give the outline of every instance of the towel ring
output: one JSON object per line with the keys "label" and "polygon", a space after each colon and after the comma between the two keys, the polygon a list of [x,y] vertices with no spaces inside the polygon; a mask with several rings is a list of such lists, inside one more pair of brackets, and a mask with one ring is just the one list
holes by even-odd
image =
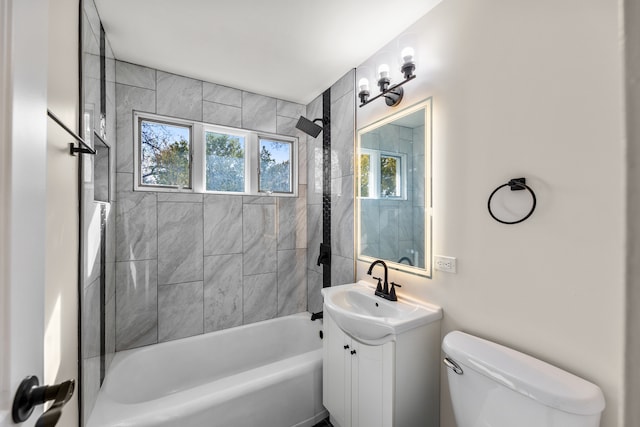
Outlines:
{"label": "towel ring", "polygon": [[[509,182],[499,186],[493,191],[489,197],[487,207],[488,205],[488,210],[492,218],[501,223],[510,225],[515,224],[522,222],[530,217],[535,210],[537,201],[536,196],[532,189],[526,185],[526,178],[516,178],[509,180]],[[505,221],[500,219],[495,216],[491,209],[491,201],[495,193],[508,185],[512,191],[528,190],[532,197],[532,206],[530,211],[522,218],[518,220],[514,221]]]}

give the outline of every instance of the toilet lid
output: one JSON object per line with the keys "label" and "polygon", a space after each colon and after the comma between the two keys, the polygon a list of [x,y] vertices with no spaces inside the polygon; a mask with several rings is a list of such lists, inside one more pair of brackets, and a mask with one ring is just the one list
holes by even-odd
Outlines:
{"label": "toilet lid", "polygon": [[561,369],[540,360],[506,347],[459,331],[452,331],[443,339],[442,350],[464,368],[471,369],[511,389],[535,400],[547,406],[575,414],[586,415],[598,414],[605,408],[605,402],[602,392],[598,386]]}

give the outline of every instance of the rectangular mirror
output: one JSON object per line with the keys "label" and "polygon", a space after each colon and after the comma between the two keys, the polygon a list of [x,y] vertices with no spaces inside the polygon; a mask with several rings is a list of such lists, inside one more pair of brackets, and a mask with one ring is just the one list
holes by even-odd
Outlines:
{"label": "rectangular mirror", "polygon": [[431,278],[431,98],[358,130],[355,156],[357,176],[356,190],[357,196],[356,247],[358,259],[365,262],[372,262],[377,259],[383,259],[390,268]]}

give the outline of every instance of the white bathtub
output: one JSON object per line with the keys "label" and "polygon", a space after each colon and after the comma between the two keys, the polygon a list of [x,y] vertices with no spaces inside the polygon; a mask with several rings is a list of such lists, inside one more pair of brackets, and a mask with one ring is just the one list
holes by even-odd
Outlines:
{"label": "white bathtub", "polygon": [[319,335],[321,321],[311,321],[308,312],[244,326],[116,353],[86,427],[165,426],[200,427],[311,427],[328,415],[322,404],[322,343]]}

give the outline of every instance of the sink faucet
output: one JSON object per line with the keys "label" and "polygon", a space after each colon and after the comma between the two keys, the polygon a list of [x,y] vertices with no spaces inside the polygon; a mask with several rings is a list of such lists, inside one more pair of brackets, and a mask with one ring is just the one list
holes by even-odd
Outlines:
{"label": "sink faucet", "polygon": [[372,271],[374,267],[378,264],[382,265],[384,269],[384,284],[385,285],[381,286],[381,279],[376,277],[373,278],[378,280],[378,284],[375,293],[375,295],[391,301],[397,301],[397,297],[395,291],[395,286],[400,287],[402,286],[391,281],[391,290],[389,290],[388,274],[388,270],[387,266],[385,262],[381,260],[375,260],[370,266],[367,272],[368,275],[372,275]]}

